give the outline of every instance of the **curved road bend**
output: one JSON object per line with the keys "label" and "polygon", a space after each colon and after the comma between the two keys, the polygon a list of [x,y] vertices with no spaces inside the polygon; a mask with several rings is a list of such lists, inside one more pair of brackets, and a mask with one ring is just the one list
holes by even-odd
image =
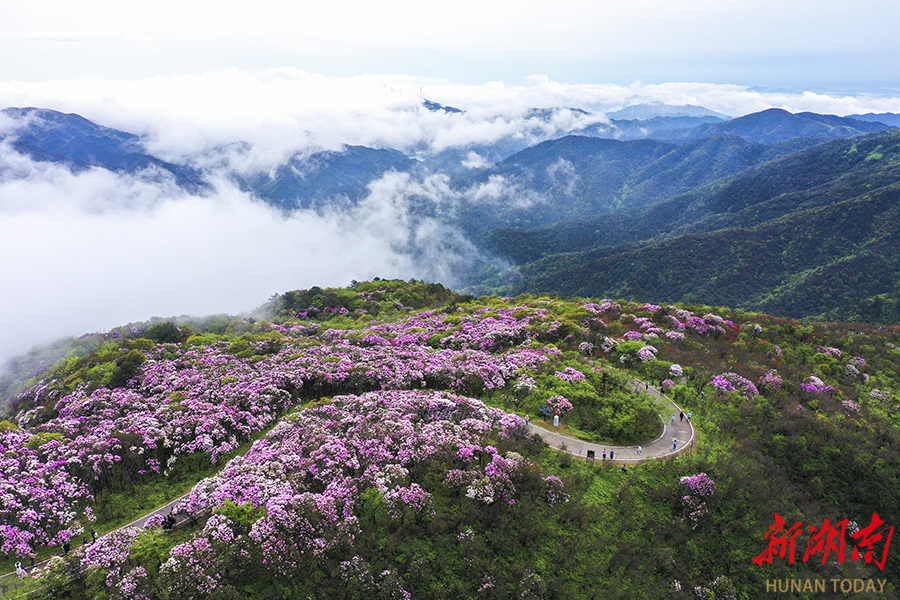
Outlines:
{"label": "curved road bend", "polygon": [[[663,419],[663,432],[658,438],[641,445],[643,453],[638,453],[638,445],[625,446],[593,443],[560,434],[551,430],[552,425],[543,425],[529,424],[530,433],[537,434],[549,445],[559,451],[563,451],[587,460],[587,452],[593,449],[596,461],[602,461],[603,451],[606,450],[607,462],[610,462],[609,455],[610,451],[614,452],[614,458],[611,462],[615,464],[637,464],[652,459],[669,459],[691,450],[696,440],[696,432],[685,412],[683,421],[678,417],[683,409],[654,387],[636,379],[631,379],[631,386],[634,391],[643,391],[656,399],[665,399],[676,416],[673,424],[671,419]],[[677,440],[677,444],[673,449],[673,440]]]}

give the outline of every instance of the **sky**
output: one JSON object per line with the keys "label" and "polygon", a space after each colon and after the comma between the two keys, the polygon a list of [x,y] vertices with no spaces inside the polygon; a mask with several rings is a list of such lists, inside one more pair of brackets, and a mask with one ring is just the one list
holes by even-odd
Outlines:
{"label": "sky", "polygon": [[[719,0],[542,1],[466,0],[440,4],[409,0],[308,2],[159,0],[148,4],[117,0],[3,0],[0,9],[0,106],[35,106],[79,114],[98,123],[141,135],[148,151],[167,160],[250,171],[271,169],[293,154],[354,144],[396,148],[413,154],[536,135],[529,108],[574,107],[592,112],[587,118],[567,114],[537,133],[546,136],[572,125],[571,119],[605,120],[604,112],[641,102],[700,105],[734,117],[772,107],[835,114],[900,111],[900,4],[893,0],[723,2]],[[37,163],[0,146],[0,360],[61,335],[78,335],[156,316],[247,311],[263,303],[274,293],[315,285],[340,285],[377,276],[452,281],[448,273],[473,250],[435,221],[412,223],[407,209],[411,194],[425,194],[450,207],[459,199],[438,176],[424,182],[389,176],[372,187],[369,197],[351,213],[282,215],[220,179],[212,193],[194,196],[165,183],[95,170],[76,174],[57,166]],[[466,110],[456,116],[421,110],[424,98]],[[510,190],[480,190],[483,197],[502,198]],[[0,118],[0,134],[14,126]],[[470,155],[471,165],[484,163],[478,153]]]}
{"label": "sky", "polygon": [[900,72],[900,40],[895,34],[900,8],[894,0],[847,0],[840,2],[761,0],[740,3],[717,0],[641,0],[594,2],[579,0],[462,0],[439,4],[409,0],[315,2],[158,0],[150,5],[103,0],[6,0],[0,9],[0,51],[5,58],[0,68],[0,80],[42,81],[79,78],[123,79],[194,74],[233,68],[252,71],[286,67],[335,76],[353,76],[368,73],[399,73],[472,85],[499,80],[513,85],[536,73],[564,83],[653,84],[684,81],[847,93],[898,93],[896,73]]}

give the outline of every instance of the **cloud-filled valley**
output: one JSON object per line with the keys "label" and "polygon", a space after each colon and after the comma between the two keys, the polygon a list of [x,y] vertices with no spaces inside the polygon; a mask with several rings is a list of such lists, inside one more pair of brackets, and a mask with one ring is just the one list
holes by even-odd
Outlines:
{"label": "cloud-filled valley", "polygon": [[[274,293],[314,285],[339,285],[375,277],[422,278],[454,285],[457,273],[485,257],[453,222],[461,204],[528,207],[548,200],[514,178],[498,174],[453,186],[447,174],[479,170],[533,144],[591,128],[615,132],[607,113],[633,104],[697,106],[735,116],[773,107],[837,114],[900,111],[900,98],[763,92],[738,86],[687,83],[645,86],[565,85],[537,76],[518,86],[499,83],[469,86],[396,75],[337,78],[284,69],[257,73],[234,71],[132,81],[93,80],[46,83],[0,82],[0,106],[34,106],[75,113],[106,127],[136,135],[153,164],[130,172],[113,172],[97,166],[70,168],[61,163],[36,160],[12,147],[18,131],[28,123],[0,115],[0,266],[2,313],[0,359],[61,335],[75,335],[157,316],[248,311]],[[383,167],[372,181],[362,181],[359,194],[308,209],[285,210],[264,201],[239,176],[274,177],[278,169],[293,169],[296,183],[310,180],[312,160],[349,145],[402,152],[417,164],[406,171]],[[544,175],[571,196],[580,177],[570,162],[561,158]],[[202,174],[205,188],[186,190],[165,165],[173,165]]]}
{"label": "cloud-filled valley", "polygon": [[263,303],[270,294],[309,285],[339,285],[376,276],[407,278],[419,273],[406,254],[395,248],[407,242],[393,225],[401,220],[390,213],[395,207],[371,202],[360,207],[366,219],[347,214],[317,214],[308,210],[286,215],[223,182],[209,195],[195,196],[152,185],[137,178],[97,170],[79,174],[41,172],[39,177],[0,184],[4,205],[0,212],[3,293],[2,354],[25,350],[28,345],[60,336],[100,330],[153,316],[245,311]]}

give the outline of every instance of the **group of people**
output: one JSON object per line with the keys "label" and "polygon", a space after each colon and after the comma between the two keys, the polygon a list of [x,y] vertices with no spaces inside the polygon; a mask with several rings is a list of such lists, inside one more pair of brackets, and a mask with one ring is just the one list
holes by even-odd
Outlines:
{"label": "group of people", "polygon": [[[21,578],[28,577],[29,574],[27,569],[22,565],[21,561],[15,563],[16,574]],[[70,541],[65,541],[62,545],[63,556],[68,555],[71,549]],[[36,565],[35,555],[33,552],[29,554],[30,562],[30,568],[34,568]],[[97,540],[98,534],[95,529],[92,528],[90,541],[92,542]],[[84,536],[83,542],[86,546],[89,542],[88,536]]]}
{"label": "group of people", "polygon": [[[689,422],[691,418],[691,412],[687,413],[687,416],[683,411],[679,413],[679,420],[683,422],[686,416]],[[639,444],[636,449],[635,454],[643,455],[644,454],[642,446]],[[672,438],[673,446],[673,451],[677,450],[678,440],[674,437]],[[604,447],[602,451],[602,460],[607,460],[607,451]],[[614,452],[611,448],[609,451],[609,460],[614,460]],[[674,413],[671,417],[671,424],[674,425],[675,421],[675,417]],[[627,468],[623,465],[621,470],[627,473]]]}

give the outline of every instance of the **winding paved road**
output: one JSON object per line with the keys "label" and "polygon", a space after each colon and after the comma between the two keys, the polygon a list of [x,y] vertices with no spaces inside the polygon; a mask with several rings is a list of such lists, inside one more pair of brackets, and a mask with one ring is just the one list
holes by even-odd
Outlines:
{"label": "winding paved road", "polygon": [[[552,430],[552,424],[541,424],[529,423],[529,432],[537,434],[549,445],[557,450],[586,459],[589,451],[594,451],[595,460],[602,461],[605,450],[607,462],[626,465],[637,464],[653,459],[669,459],[692,450],[696,437],[696,432],[688,416],[681,408],[657,389],[644,382],[632,378],[630,383],[633,391],[642,391],[654,398],[667,401],[675,416],[674,420],[663,418],[663,432],[659,437],[640,446],[640,451],[638,445],[622,446],[593,443],[560,434]],[[614,453],[614,458],[610,460],[609,453]]]}

